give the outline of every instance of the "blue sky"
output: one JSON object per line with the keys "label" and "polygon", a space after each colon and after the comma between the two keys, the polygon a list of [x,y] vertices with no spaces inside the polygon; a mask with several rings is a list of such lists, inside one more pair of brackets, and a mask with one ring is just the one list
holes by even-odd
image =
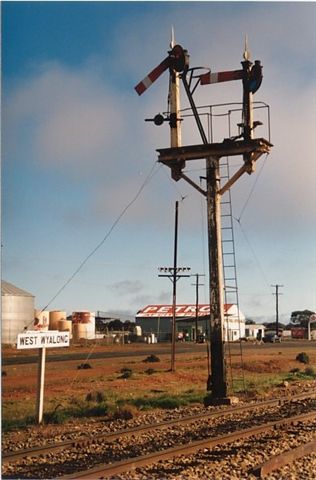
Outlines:
{"label": "blue sky", "polygon": [[[274,319],[275,301],[271,284],[282,284],[279,309],[282,320],[287,321],[293,310],[316,308],[316,222],[315,163],[316,91],[315,35],[316,3],[310,2],[2,2],[2,278],[34,294],[37,308],[76,310],[100,310],[133,315],[148,303],[171,303],[171,282],[158,277],[158,266],[173,265],[174,202],[185,196],[179,207],[179,231],[178,264],[191,267],[193,273],[207,274],[206,208],[200,195],[182,181],[174,183],[166,167],[157,164],[156,149],[170,146],[168,126],[157,127],[143,120],[167,109],[168,76],[167,72],[140,98],[133,87],[165,57],[169,47],[171,26],[175,28],[176,41],[190,52],[190,66],[208,66],[214,71],[239,69],[246,33],[252,60],[261,59],[265,79],[254,99],[269,104],[271,111],[271,140],[274,146],[267,158],[261,158],[253,175],[243,177],[232,189],[234,216],[241,221],[234,224],[236,244],[240,306],[246,316],[260,320]],[[239,82],[200,87],[194,96],[198,105],[241,101],[241,86]],[[194,277],[178,281],[178,303],[195,303]],[[183,144],[200,143],[194,124],[183,121]],[[217,142],[228,136],[227,125],[218,118],[215,131]],[[255,114],[265,123],[258,135],[267,137],[267,118],[264,111]],[[203,175],[203,163],[187,166],[193,176]],[[93,251],[99,247],[57,297],[53,298]],[[207,303],[207,277],[200,291],[200,302]],[[148,174],[151,179],[135,199]],[[111,232],[111,227],[131,201],[129,206]],[[238,159],[231,159],[232,168],[237,168]],[[182,91],[182,108],[188,107]],[[234,125],[240,120],[232,117]]]}

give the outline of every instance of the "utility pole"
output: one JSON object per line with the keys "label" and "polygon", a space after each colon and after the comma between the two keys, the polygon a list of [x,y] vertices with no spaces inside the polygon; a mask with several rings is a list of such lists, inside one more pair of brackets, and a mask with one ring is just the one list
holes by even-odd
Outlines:
{"label": "utility pole", "polygon": [[195,340],[197,344],[198,338],[197,340],[198,324],[198,315],[199,297],[199,287],[205,285],[200,283],[199,282],[199,277],[204,276],[206,275],[202,274],[196,273],[196,274],[191,275],[196,277],[196,283],[190,285],[197,287],[196,288],[196,297],[195,316]]}
{"label": "utility pole", "polygon": [[276,284],[274,285],[272,285],[270,286],[275,288],[275,293],[272,294],[276,296],[276,335],[279,336],[279,295],[283,295],[279,292],[279,288],[284,287],[284,285]]}
{"label": "utility pole", "polygon": [[160,267],[159,271],[170,272],[166,274],[161,274],[157,276],[162,277],[167,277],[171,280],[173,285],[172,316],[172,329],[171,352],[171,371],[175,373],[175,352],[176,330],[176,284],[178,279],[184,277],[189,277],[189,274],[181,274],[178,272],[185,271],[190,271],[190,267],[177,267],[177,252],[178,230],[178,200],[175,203],[175,221],[174,244],[174,260],[173,267]]}

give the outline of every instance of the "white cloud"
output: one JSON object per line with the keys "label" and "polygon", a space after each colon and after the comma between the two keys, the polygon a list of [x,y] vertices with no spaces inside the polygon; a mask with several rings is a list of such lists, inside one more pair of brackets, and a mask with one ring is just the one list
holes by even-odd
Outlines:
{"label": "white cloud", "polygon": [[114,95],[108,85],[102,83],[96,75],[87,71],[84,67],[80,70],[72,70],[56,63],[49,63],[42,66],[34,73],[33,77],[21,82],[9,95],[6,102],[5,119],[9,140],[7,151],[16,143],[16,138],[23,138],[23,133],[27,130],[29,144],[24,146],[31,150],[37,162],[43,167],[62,169],[77,169],[85,174],[88,170],[102,162],[107,163],[108,157],[107,152],[113,150],[120,139],[120,132],[125,129],[123,110],[119,97]]}

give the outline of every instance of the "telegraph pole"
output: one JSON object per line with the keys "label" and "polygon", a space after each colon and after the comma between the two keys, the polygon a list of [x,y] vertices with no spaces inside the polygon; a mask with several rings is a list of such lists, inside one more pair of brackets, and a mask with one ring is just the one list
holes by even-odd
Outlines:
{"label": "telegraph pole", "polygon": [[275,288],[275,293],[272,294],[276,296],[276,335],[279,336],[279,295],[283,295],[279,292],[279,288],[284,287],[284,285],[276,284],[274,285],[272,285],[270,286]]}
{"label": "telegraph pole", "polygon": [[178,272],[185,271],[190,271],[190,267],[177,267],[177,254],[178,232],[178,200],[175,203],[175,221],[174,244],[174,262],[173,267],[160,267],[159,271],[170,272],[166,274],[161,274],[157,276],[162,277],[167,277],[171,280],[173,285],[172,316],[172,329],[171,352],[171,371],[175,373],[175,352],[176,330],[176,284],[178,279],[182,277],[189,277],[189,274],[181,274]]}
{"label": "telegraph pole", "polygon": [[211,372],[208,377],[207,382],[207,390],[212,392],[213,398],[225,398],[227,395],[227,389],[223,333],[224,318],[223,309],[223,279],[222,256],[221,231],[220,198],[219,190],[220,184],[219,159],[215,157],[208,157],[206,160],[207,201],[209,266],[209,287],[210,309],[210,336],[211,358]]}
{"label": "telegraph pole", "polygon": [[196,298],[195,317],[195,340],[197,344],[198,321],[198,315],[199,297],[199,287],[205,285],[200,283],[199,282],[199,277],[204,276],[206,276],[204,274],[200,274],[196,273],[196,274],[191,275],[196,277],[196,283],[191,285],[196,287]]}

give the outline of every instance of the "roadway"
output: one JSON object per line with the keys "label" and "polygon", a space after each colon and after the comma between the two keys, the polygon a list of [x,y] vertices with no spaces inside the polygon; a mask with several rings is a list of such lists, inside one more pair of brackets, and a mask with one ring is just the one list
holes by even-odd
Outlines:
{"label": "roadway", "polygon": [[[160,355],[170,355],[171,345],[166,343],[146,345],[148,344],[128,344],[124,346],[121,345],[117,346],[117,350],[111,346],[111,348],[105,346],[104,350],[93,352],[93,346],[86,348],[80,352],[74,352],[72,347],[67,353],[64,348],[59,354],[59,349],[47,349],[46,354],[46,362],[61,362],[77,360],[117,358],[121,358],[135,356],[147,356],[151,354]],[[269,350],[274,349],[278,351],[290,348],[298,348],[316,347],[316,342],[310,342],[306,340],[297,340],[293,341],[285,341],[281,343],[268,343],[262,344],[242,343],[242,347],[243,351],[251,349]],[[23,355],[21,351],[17,354],[6,355],[5,349],[2,352],[2,366],[24,364],[38,363],[38,355],[35,349],[27,355]],[[176,343],[176,353],[200,353],[206,351],[206,344],[196,344],[192,342],[186,343]],[[240,348],[238,343],[230,344],[231,354],[238,354]],[[98,350],[101,350],[99,345]]]}

